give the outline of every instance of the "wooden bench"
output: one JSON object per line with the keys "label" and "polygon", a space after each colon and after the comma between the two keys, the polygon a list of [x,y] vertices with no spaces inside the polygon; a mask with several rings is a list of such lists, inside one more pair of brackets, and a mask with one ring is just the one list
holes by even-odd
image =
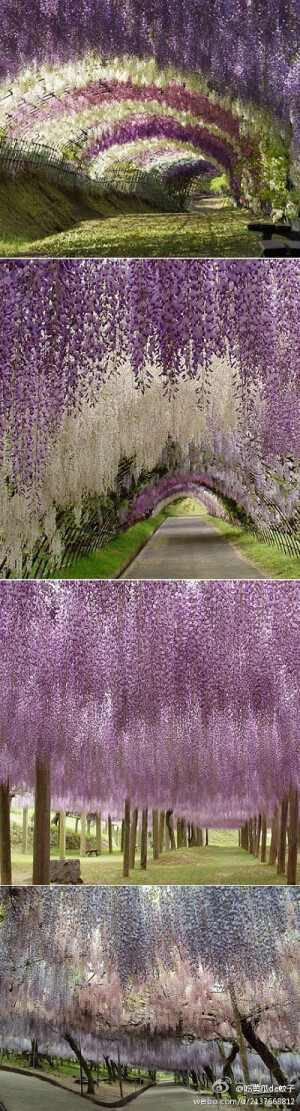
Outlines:
{"label": "wooden bench", "polygon": [[89,841],[86,846],[86,855],[90,855],[89,856],[93,855],[98,856],[99,854],[99,849],[96,847],[92,847]]}
{"label": "wooden bench", "polygon": [[300,257],[300,229],[292,228],[289,224],[282,223],[274,224],[267,222],[253,223],[248,225],[248,230],[261,233],[262,239],[262,249],[263,257]]}
{"label": "wooden bench", "polygon": [[80,884],[83,882],[80,874],[80,860],[75,858],[67,859],[65,858],[61,860],[50,860],[50,883],[61,884]]}

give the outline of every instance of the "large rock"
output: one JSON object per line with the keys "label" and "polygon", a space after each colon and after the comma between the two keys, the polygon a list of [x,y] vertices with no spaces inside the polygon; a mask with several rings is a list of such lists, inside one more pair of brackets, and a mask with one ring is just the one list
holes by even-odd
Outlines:
{"label": "large rock", "polygon": [[79,884],[83,882],[80,873],[80,859],[66,859],[56,860],[50,860],[50,883],[63,884]]}

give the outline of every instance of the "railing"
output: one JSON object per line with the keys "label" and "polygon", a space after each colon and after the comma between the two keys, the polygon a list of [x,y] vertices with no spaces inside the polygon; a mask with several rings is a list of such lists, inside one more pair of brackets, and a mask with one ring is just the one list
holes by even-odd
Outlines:
{"label": "railing", "polygon": [[95,196],[109,195],[114,192],[126,196],[134,196],[167,211],[178,211],[180,207],[180,201],[173,190],[169,188],[159,174],[155,171],[149,172],[131,168],[127,173],[125,167],[102,174],[98,179],[94,179],[75,163],[64,158],[59,151],[37,142],[31,145],[15,140],[9,143],[3,138],[0,142],[0,170],[9,176],[14,177],[21,175],[28,169],[41,171],[55,179],[59,184],[68,186],[74,189],[83,189]]}

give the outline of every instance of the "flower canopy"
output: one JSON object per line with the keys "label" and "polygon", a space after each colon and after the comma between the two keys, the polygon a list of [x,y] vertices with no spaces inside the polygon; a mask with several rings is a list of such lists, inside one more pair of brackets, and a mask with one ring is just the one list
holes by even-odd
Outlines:
{"label": "flower canopy", "polygon": [[[205,0],[180,0],[175,9],[172,0],[121,0],[116,7],[115,0],[66,0],[30,0],[25,17],[20,0],[4,0],[2,19],[2,95],[0,103],[1,134],[11,142],[20,139],[32,148],[41,142],[48,150],[47,161],[53,148],[76,165],[85,165],[90,176],[107,181],[105,170],[109,167],[115,186],[129,178],[132,190],[139,166],[140,144],[147,154],[150,143],[157,177],[165,183],[165,171],[170,153],[180,167],[183,153],[190,166],[200,155],[227,172],[233,194],[246,203],[286,205],[291,183],[287,184],[292,142],[292,183],[299,189],[299,67],[300,21],[298,0],[251,0],[250,5],[241,0],[216,0],[208,6]],[[149,197],[155,194],[151,174],[147,173]]]}
{"label": "flower canopy", "polygon": [[210,582],[3,583],[0,594],[1,696],[0,780],[19,793],[33,792],[35,759],[51,760],[53,807],[104,812],[122,817],[125,797],[130,797],[132,807],[171,809],[199,826],[239,826],[254,814],[266,813],[271,820],[275,807],[300,783],[299,724],[299,592],[297,582]]}
{"label": "flower canopy", "polygon": [[78,890],[76,900],[69,890],[3,891],[3,920],[0,929],[1,977],[0,1030],[6,1038],[62,1039],[69,1030],[95,1059],[115,1052],[118,1045],[123,1061],[166,1068],[201,1067],[206,1060],[206,1045],[214,1038],[232,1040],[237,1037],[236,1012],[256,1025],[260,1037],[275,1049],[299,1048],[299,894],[290,889],[204,888],[168,887],[157,890],[151,887],[129,889],[90,888]]}
{"label": "flower canopy", "polygon": [[[300,274],[296,261],[236,261],[153,260],[29,261],[2,263],[0,278],[1,301],[0,320],[0,425],[1,571],[30,569],[40,543],[46,538],[49,563],[61,560],[65,542],[58,514],[73,506],[76,523],[85,531],[87,497],[103,498],[119,484],[122,504],[119,524],[127,518],[137,495],[146,491],[148,511],[156,502],[156,481],[163,476],[197,482],[233,499],[260,528],[266,525],[283,532],[296,531],[299,508],[299,445]],[[98,540],[103,521],[98,505]]]}

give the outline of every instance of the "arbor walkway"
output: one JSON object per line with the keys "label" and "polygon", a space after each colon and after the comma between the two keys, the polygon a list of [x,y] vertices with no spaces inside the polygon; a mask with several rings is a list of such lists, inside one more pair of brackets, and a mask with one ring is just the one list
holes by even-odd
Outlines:
{"label": "arbor walkway", "polygon": [[190,1090],[171,1083],[161,1084],[148,1090],[140,1095],[136,1107],[136,1111],[187,1111],[187,1108],[195,1108],[199,1102],[199,1107],[212,1107],[213,1098],[211,1093],[207,1093],[207,1103],[205,1099],[206,1094]]}
{"label": "arbor walkway", "polygon": [[45,1111],[86,1111],[87,1105],[87,1100],[78,1095],[34,1077],[23,1075],[25,1074],[10,1073],[0,1070],[0,1100],[4,1103],[5,1111],[41,1111],[41,1107]]}
{"label": "arbor walkway", "polygon": [[220,533],[217,528],[213,527],[201,516],[168,517],[123,574],[121,578],[134,579],[259,579],[264,577],[261,571],[239,554]]}

